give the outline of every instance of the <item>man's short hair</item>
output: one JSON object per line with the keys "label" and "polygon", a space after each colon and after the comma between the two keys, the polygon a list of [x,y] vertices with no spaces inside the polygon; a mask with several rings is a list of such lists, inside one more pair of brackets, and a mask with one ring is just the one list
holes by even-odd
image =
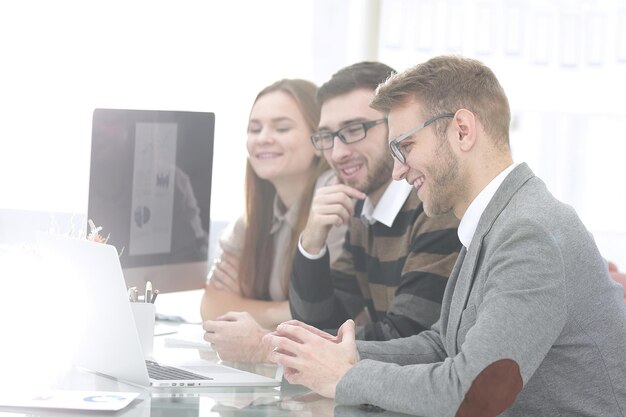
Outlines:
{"label": "man's short hair", "polygon": [[496,146],[509,149],[510,108],[505,92],[492,71],[480,61],[457,56],[438,56],[392,76],[379,86],[371,105],[375,109],[387,114],[395,107],[416,100],[422,105],[424,114],[420,115],[426,119],[442,113],[453,112],[463,108],[474,113],[488,135],[492,137]]}
{"label": "man's short hair", "polygon": [[326,82],[318,89],[317,96],[318,103],[321,105],[326,101],[333,98],[350,92],[357,89],[364,88],[370,89],[373,91],[377,88],[379,84],[395,73],[395,70],[387,65],[379,62],[363,61],[343,68],[339,70]]}

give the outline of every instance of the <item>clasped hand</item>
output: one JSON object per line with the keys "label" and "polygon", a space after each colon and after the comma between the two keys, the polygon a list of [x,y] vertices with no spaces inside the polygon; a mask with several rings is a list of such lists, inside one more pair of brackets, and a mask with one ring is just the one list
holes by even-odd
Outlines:
{"label": "clasped hand", "polygon": [[268,358],[272,362],[284,366],[284,376],[290,383],[303,385],[323,396],[331,398],[335,397],[336,387],[343,376],[353,367],[357,360],[355,336],[355,323],[351,320],[346,321],[340,328],[336,337],[330,334],[296,320],[292,320],[279,325],[274,333],[270,333],[263,337],[263,343],[273,349]]}

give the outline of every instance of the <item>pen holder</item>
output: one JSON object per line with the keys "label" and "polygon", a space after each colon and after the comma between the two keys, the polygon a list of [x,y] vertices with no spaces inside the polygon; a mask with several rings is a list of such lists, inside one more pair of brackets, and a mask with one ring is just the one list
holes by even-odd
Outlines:
{"label": "pen holder", "polygon": [[152,357],[153,351],[154,336],[155,316],[156,311],[155,309],[155,305],[151,303],[137,302],[132,302],[130,303],[133,314],[144,357],[148,358]]}

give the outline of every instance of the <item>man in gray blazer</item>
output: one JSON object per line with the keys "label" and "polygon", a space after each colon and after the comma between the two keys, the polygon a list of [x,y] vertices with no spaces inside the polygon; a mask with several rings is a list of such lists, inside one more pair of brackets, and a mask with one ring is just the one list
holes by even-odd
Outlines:
{"label": "man in gray blazer", "polygon": [[298,322],[286,322],[264,340],[275,348],[269,359],[285,367],[286,380],[306,386],[345,405],[372,404],[390,410],[427,416],[626,416],[626,311],[620,287],[610,279],[607,267],[592,238],[572,208],[556,200],[526,164],[513,164],[509,143],[510,112],[507,97],[492,71],[478,61],[457,57],[439,56],[390,78],[378,88],[371,107],[388,114],[391,153],[395,156],[394,179],[404,179],[414,186],[429,216],[452,211],[461,221],[458,231],[463,247],[446,287],[440,320],[430,330],[415,336],[383,342],[354,342],[354,323],[347,321],[335,337]]}

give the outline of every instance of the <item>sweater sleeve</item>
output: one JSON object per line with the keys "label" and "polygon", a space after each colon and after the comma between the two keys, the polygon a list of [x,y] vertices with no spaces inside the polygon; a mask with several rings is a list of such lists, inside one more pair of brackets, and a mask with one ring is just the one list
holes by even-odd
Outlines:
{"label": "sweater sleeve", "polygon": [[[358,330],[357,337],[364,340],[388,340],[415,335],[429,329],[439,318],[441,311],[441,305],[448,278],[458,256],[461,245],[457,233],[458,220],[450,215],[429,218],[419,206],[416,212],[420,213],[417,218],[410,220],[408,244],[409,248],[404,257],[397,260],[394,267],[398,272],[387,269],[387,265],[394,265],[390,262],[381,263],[381,282],[388,282],[393,285],[393,277],[399,276],[393,296],[386,311],[377,311],[371,322]],[[370,280],[377,279],[372,276]]]}
{"label": "sweater sleeve", "polygon": [[290,307],[293,318],[307,323],[316,327],[334,332],[344,321],[354,316],[355,311],[363,310],[363,301],[357,281],[346,275],[331,273],[328,250],[322,258],[313,260],[304,256],[300,251],[296,251],[293,264],[289,298]]}

